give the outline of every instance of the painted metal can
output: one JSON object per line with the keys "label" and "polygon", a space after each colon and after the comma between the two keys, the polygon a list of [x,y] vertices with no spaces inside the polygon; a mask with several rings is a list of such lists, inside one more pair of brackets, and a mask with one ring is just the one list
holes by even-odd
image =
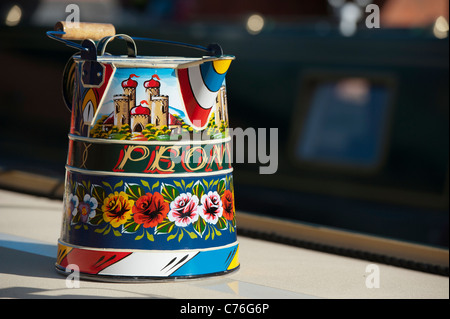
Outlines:
{"label": "painted metal can", "polygon": [[[135,40],[125,34],[101,38],[98,43],[88,40],[83,41],[81,53],[73,56],[64,73],[64,96],[72,113],[67,161],[62,229],[58,245],[56,270],[67,275],[74,264],[80,272],[81,277],[106,281],[165,280],[202,277],[226,274],[239,268],[239,262],[230,143],[225,78],[229,66],[234,57],[222,54],[205,56],[198,58],[137,56]],[[125,40],[128,48],[127,57],[105,54],[107,44],[116,37]]]}

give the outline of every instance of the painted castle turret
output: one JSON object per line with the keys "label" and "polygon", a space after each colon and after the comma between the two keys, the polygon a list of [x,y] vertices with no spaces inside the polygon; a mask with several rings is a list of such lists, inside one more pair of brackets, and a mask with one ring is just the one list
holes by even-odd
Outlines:
{"label": "painted castle turret", "polygon": [[136,81],[131,78],[136,77],[140,77],[134,74],[131,74],[127,80],[122,81],[121,85],[122,85],[123,90],[124,94],[129,95],[130,110],[134,107],[136,106],[136,89],[138,84],[137,81]]}
{"label": "painted castle turret", "polygon": [[158,75],[154,74],[150,80],[144,82],[145,91],[147,96],[147,99],[150,101],[152,98],[152,96],[159,96],[160,94],[160,85],[161,85],[159,81],[160,79]]}

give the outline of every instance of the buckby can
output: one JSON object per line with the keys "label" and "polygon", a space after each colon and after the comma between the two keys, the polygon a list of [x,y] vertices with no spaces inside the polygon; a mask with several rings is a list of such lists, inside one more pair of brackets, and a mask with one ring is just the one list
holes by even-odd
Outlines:
{"label": "buckby can", "polygon": [[[114,34],[95,41],[86,39],[81,44],[80,53],[73,56],[64,71],[63,86],[65,100],[72,113],[66,171],[62,228],[58,246],[56,269],[63,274],[71,274],[71,266],[76,265],[81,277],[105,281],[164,280],[212,276],[228,273],[239,268],[239,262],[230,143],[225,77],[233,57],[216,50],[212,54],[198,58],[180,57],[154,57],[138,56],[134,39],[128,36]],[[127,56],[117,56],[106,53],[107,44],[114,39],[124,40],[127,45]],[[76,46],[57,31],[47,33],[71,46]]]}

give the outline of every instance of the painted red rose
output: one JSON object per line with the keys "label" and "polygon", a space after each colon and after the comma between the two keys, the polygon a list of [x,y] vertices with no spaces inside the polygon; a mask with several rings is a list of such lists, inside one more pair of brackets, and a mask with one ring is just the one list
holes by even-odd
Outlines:
{"label": "painted red rose", "polygon": [[144,228],[154,227],[156,226],[165,219],[169,210],[169,204],[165,202],[163,197],[160,193],[156,192],[153,194],[147,193],[139,198],[135,203],[132,210],[133,214],[134,221],[138,224],[142,224]]}
{"label": "painted red rose", "polygon": [[223,212],[223,216],[228,220],[233,220],[235,212],[234,204],[234,200],[232,192],[229,190],[225,190],[225,191],[221,198],[222,202]]}

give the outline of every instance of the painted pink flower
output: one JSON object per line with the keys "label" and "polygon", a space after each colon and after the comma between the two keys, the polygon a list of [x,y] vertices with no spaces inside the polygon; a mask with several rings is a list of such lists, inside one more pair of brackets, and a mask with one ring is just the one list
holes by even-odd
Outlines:
{"label": "painted pink flower", "polygon": [[170,203],[170,210],[167,215],[169,220],[175,222],[175,225],[181,227],[185,227],[194,222],[198,220],[198,203],[199,201],[197,196],[190,193],[184,193],[176,197],[174,201]]}
{"label": "painted pink flower", "polygon": [[205,221],[211,224],[216,224],[219,218],[222,216],[223,212],[222,202],[220,197],[216,191],[213,192],[209,191],[208,194],[203,195],[201,199],[202,206],[200,207],[199,212]]}

